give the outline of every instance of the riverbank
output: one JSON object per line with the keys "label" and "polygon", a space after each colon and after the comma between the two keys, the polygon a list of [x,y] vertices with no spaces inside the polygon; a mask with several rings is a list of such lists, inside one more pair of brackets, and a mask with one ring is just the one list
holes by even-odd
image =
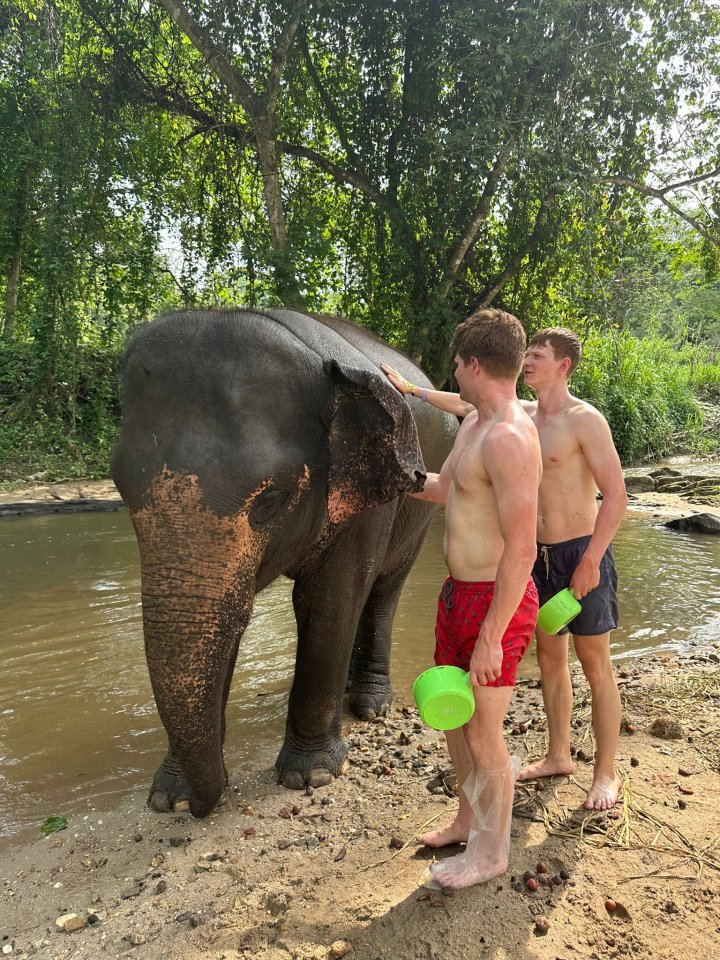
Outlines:
{"label": "riverbank", "polygon": [[[112,480],[106,479],[23,486],[11,491],[0,492],[0,519],[21,516],[44,515],[95,510],[117,510],[123,507],[121,498]],[[680,492],[650,491],[631,493],[629,509],[649,513],[655,513],[657,517],[668,518],[700,512],[709,512],[720,516],[720,502],[715,503],[713,499],[696,500]],[[638,477],[640,470],[628,470],[625,476]],[[714,460],[708,462],[714,466],[719,462]],[[641,472],[646,474],[650,468]]]}
{"label": "riverbank", "polygon": [[[516,787],[511,862],[507,874],[479,887],[447,895],[421,887],[432,853],[412,839],[425,825],[450,818],[455,802],[442,735],[422,726],[413,706],[395,705],[387,718],[364,724],[345,718],[351,760],[347,774],[327,787],[299,793],[276,786],[271,768],[231,784],[216,812],[203,822],[184,814],[151,814],[138,791],[120,808],[68,817],[68,828],[4,855],[0,932],[5,954],[83,960],[128,956],[146,960],[234,960],[250,956],[265,960],[319,960],[346,955],[360,960],[473,957],[601,960],[623,956],[672,960],[713,954],[720,926],[720,825],[719,821],[720,643],[682,656],[624,661],[619,672],[624,714],[618,759],[624,782],[621,804],[609,815],[583,811],[582,802],[591,777],[592,744],[587,684],[576,674],[573,746],[578,764],[575,775]],[[517,687],[506,729],[510,750],[523,760],[540,755],[546,731],[539,683],[531,680]],[[522,878],[530,870],[539,881],[533,892]],[[66,914],[77,915],[64,930],[56,924]],[[547,918],[547,933],[538,932],[537,917]]]}

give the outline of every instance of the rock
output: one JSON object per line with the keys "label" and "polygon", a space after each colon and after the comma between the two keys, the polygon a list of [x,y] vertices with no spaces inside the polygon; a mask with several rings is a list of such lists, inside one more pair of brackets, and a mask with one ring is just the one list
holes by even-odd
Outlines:
{"label": "rock", "polygon": [[634,756],[633,755],[630,759],[630,763],[632,767],[638,767],[640,762],[638,758]]}
{"label": "rock", "polygon": [[716,535],[720,535],[720,517],[709,513],[701,513],[685,517],[677,518],[664,522],[667,528],[683,531],[694,532]]}
{"label": "rock", "polygon": [[266,898],[265,905],[266,911],[274,917],[277,917],[286,912],[289,908],[292,898],[288,893],[281,893],[271,894]]}
{"label": "rock", "polygon": [[548,919],[544,916],[538,916],[535,920],[534,932],[538,935],[543,935],[547,933],[550,925]]}
{"label": "rock", "polygon": [[663,477],[682,477],[682,472],[666,466],[665,466],[649,472],[648,476],[649,476],[655,479]]}
{"label": "rock", "polygon": [[120,897],[124,900],[133,898],[138,896],[142,893],[143,887],[141,884],[139,884],[131,888],[126,889],[120,893]]}
{"label": "rock", "polygon": [[56,919],[56,927],[69,933],[82,929],[86,926],[86,920],[74,913],[68,913]]}
{"label": "rock", "polygon": [[333,942],[328,952],[328,956],[329,960],[339,960],[349,954],[353,950],[353,946],[349,941],[338,940]]}
{"label": "rock", "polygon": [[624,480],[627,493],[635,493],[654,492],[656,487],[655,481],[652,476],[640,476],[628,477]]}
{"label": "rock", "polygon": [[667,716],[663,716],[655,719],[650,725],[649,730],[650,734],[659,738],[669,740],[681,739],[684,735],[684,731],[680,723]]}

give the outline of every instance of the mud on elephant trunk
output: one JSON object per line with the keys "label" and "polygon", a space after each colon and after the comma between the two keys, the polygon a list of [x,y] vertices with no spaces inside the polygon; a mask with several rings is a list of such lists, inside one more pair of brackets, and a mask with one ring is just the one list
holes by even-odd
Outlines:
{"label": "mud on elephant trunk", "polygon": [[131,513],[140,548],[144,634],[148,668],[159,713],[168,735],[169,750],[154,778],[149,802],[157,810],[171,810],[181,800],[189,800],[190,810],[197,818],[207,815],[217,803],[227,782],[222,753],[225,731],[225,710],[239,642],[252,613],[255,586],[254,573],[263,546],[256,534],[250,536],[246,516],[242,511],[231,518],[221,518],[201,506],[195,478],[166,470],[154,481],[148,507]]}

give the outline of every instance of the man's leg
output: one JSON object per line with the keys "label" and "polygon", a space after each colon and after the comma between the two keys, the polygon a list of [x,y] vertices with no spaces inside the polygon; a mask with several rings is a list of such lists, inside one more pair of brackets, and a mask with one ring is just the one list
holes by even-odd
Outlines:
{"label": "man's leg", "polygon": [[466,850],[460,854],[434,865],[431,870],[433,877],[442,887],[461,888],[485,881],[501,874],[507,870],[515,775],[503,736],[503,722],[514,687],[474,687],[476,706],[475,713],[464,729],[468,752],[473,768],[469,776],[462,785],[472,812],[472,822]]}
{"label": "man's leg", "polygon": [[454,822],[445,828],[416,836],[418,841],[431,847],[436,848],[448,845],[467,842],[473,815],[468,798],[462,787],[472,771],[472,763],[466,742],[464,731],[464,727],[446,731],[446,739],[451,760],[457,780],[459,796],[459,806]]}
{"label": "man's leg", "polygon": [[585,808],[600,810],[609,809],[615,805],[622,782],[615,769],[615,761],[621,718],[621,701],[610,657],[609,644],[610,633],[598,635],[574,637],[575,650],[591,689],[592,722],[596,743],[596,754],[592,784],[585,802]]}
{"label": "man's leg", "polygon": [[537,659],[541,674],[543,701],[548,723],[548,748],[546,756],[537,762],[524,766],[517,777],[521,781],[556,775],[568,775],[573,772],[574,766],[570,752],[570,725],[572,705],[572,688],[568,664],[568,635],[550,635],[537,628],[536,634]]}

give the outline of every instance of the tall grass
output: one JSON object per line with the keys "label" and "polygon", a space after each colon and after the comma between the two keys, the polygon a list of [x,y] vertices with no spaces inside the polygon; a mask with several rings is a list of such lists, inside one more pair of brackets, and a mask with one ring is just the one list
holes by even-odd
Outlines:
{"label": "tall grass", "polygon": [[[584,352],[582,362],[572,378],[571,388],[575,394],[595,405],[608,419],[621,460],[626,464],[653,459],[681,450],[687,452],[706,452],[713,445],[713,438],[700,435],[704,415],[695,395],[720,398],[720,363],[704,351],[701,363],[697,363],[698,348],[689,345],[679,348],[670,341],[657,337],[639,339],[624,331],[603,329],[591,332],[584,340]],[[714,439],[717,449],[719,438]]]}

